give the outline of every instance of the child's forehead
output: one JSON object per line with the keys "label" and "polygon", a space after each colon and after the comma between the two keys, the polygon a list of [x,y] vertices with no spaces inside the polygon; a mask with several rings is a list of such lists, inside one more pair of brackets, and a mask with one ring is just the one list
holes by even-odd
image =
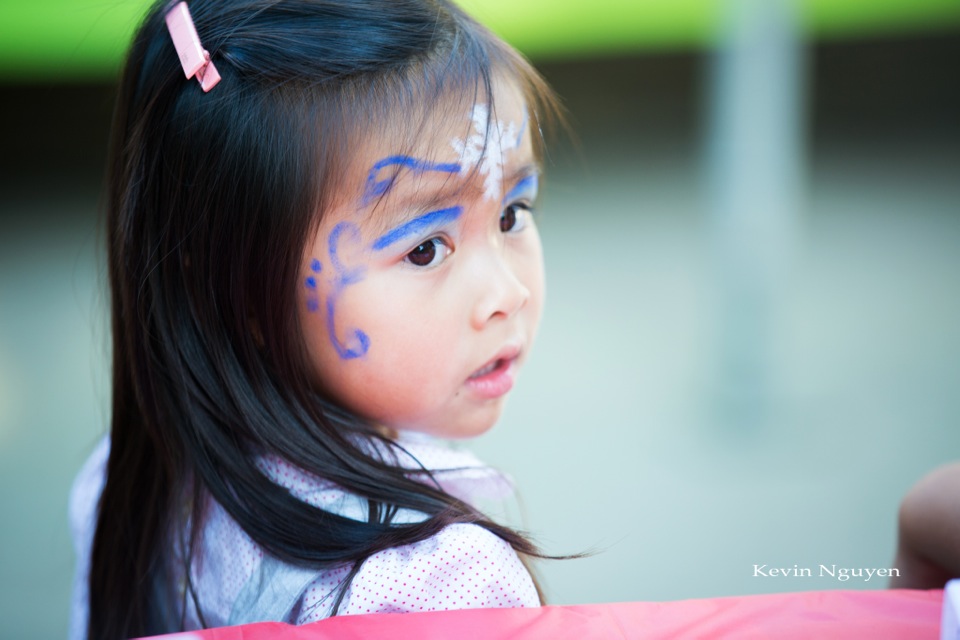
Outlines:
{"label": "child's forehead", "polygon": [[355,212],[407,206],[405,200],[418,195],[428,205],[432,197],[439,202],[455,193],[467,197],[482,196],[484,189],[491,198],[499,183],[515,174],[537,173],[526,104],[520,91],[501,86],[495,92],[493,101],[470,102],[461,100],[437,106],[424,114],[399,117],[366,134],[361,143],[355,146],[340,203]]}
{"label": "child's forehead", "polygon": [[501,82],[495,85],[493,99],[465,100],[458,96],[444,98],[436,104],[423,105],[411,111],[400,109],[386,117],[384,122],[370,124],[368,131],[363,133],[352,163],[358,171],[364,171],[386,158],[400,155],[432,160],[436,162],[456,162],[461,159],[462,151],[456,142],[467,140],[481,131],[486,143],[499,128],[507,127],[511,122],[516,129],[528,120],[526,103],[521,93],[511,84]]}

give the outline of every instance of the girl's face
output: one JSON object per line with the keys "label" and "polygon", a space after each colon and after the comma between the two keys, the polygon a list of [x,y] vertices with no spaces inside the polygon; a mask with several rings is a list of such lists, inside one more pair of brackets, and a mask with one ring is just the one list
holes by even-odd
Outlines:
{"label": "girl's face", "polygon": [[299,313],[317,383],[339,403],[378,424],[395,429],[415,430],[450,439],[480,435],[494,424],[536,337],[544,296],[542,249],[530,210],[536,198],[538,173],[523,98],[511,87],[500,85],[487,134],[487,104],[478,104],[457,117],[434,122],[412,148],[400,149],[385,136],[359,153],[359,168],[348,174],[347,188],[341,203],[326,213],[316,236],[308,241],[301,271]]}

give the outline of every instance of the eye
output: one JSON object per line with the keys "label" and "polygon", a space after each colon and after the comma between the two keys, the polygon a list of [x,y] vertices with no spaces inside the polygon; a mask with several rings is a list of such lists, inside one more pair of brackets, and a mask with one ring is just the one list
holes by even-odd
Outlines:
{"label": "eye", "polygon": [[423,242],[405,256],[405,261],[417,267],[434,267],[440,264],[452,251],[448,244],[441,238],[435,237]]}
{"label": "eye", "polygon": [[510,232],[518,232],[524,229],[527,225],[532,210],[530,206],[522,203],[513,203],[504,208],[500,216],[499,225],[501,231],[505,233]]}

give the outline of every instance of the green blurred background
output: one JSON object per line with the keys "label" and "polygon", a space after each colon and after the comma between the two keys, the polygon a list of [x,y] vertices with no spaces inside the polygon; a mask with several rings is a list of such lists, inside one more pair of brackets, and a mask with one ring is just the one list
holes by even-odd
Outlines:
{"label": "green blurred background", "polygon": [[[590,2],[559,0],[461,0],[463,6],[515,46],[535,59],[565,59],[602,54],[632,54],[654,50],[702,48],[716,43],[717,28],[724,15],[724,0],[597,0]],[[6,1],[0,8],[0,78],[8,80],[98,81],[114,79],[127,43],[148,2],[141,0],[39,0],[24,2]],[[955,0],[803,0],[797,4],[801,28],[811,37],[836,39],[882,34],[952,30],[960,21],[960,4]]]}
{"label": "green blurred background", "polygon": [[[892,560],[898,499],[926,470],[960,455],[960,83],[960,3],[955,0],[735,0],[596,0],[592,2],[463,0],[468,9],[530,56],[564,99],[576,137],[555,142],[541,206],[549,293],[540,341],[500,424],[471,447],[516,478],[522,502],[512,513],[553,554],[598,549],[590,559],[542,564],[546,594],[553,603],[658,600],[811,589],[882,588],[882,583],[818,579],[766,580],[751,577],[752,564],[886,568]],[[144,3],[101,0],[4,1],[0,6],[0,513],[0,638],[53,638],[65,635],[73,561],[65,508],[71,479],[108,423],[108,347],[100,216],[106,143],[119,62]]]}

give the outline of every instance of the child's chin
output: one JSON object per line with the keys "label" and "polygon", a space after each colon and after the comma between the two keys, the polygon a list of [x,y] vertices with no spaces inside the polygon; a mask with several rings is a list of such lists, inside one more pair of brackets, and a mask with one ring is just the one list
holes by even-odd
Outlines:
{"label": "child's chin", "polygon": [[481,419],[466,421],[456,424],[448,424],[437,426],[413,426],[402,429],[403,431],[421,433],[445,440],[466,440],[480,436],[491,430],[495,425],[501,413],[497,411],[495,416],[485,416]]}
{"label": "child's chin", "polygon": [[495,425],[500,417],[501,411],[498,409],[493,416],[460,425],[458,429],[442,437],[449,439],[460,440],[474,438],[482,435],[490,431]]}

